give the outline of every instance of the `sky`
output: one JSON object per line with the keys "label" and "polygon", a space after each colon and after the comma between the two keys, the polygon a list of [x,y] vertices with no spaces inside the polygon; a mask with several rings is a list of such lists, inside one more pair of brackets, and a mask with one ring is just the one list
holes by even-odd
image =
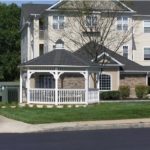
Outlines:
{"label": "sky", "polygon": [[20,6],[25,3],[35,3],[42,4],[40,3],[44,4],[48,4],[51,3],[49,4],[57,2],[59,0],[0,0],[1,3],[12,4],[10,3],[15,3],[19,6]]}

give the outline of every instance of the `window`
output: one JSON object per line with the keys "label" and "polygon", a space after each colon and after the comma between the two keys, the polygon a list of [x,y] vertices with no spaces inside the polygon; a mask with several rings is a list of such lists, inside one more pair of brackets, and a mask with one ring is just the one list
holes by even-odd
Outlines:
{"label": "window", "polygon": [[144,48],[144,60],[150,60],[150,48]]}
{"label": "window", "polygon": [[42,40],[44,39],[44,28],[45,30],[44,25],[44,21],[45,20],[41,19],[39,21],[39,39]]}
{"label": "window", "polygon": [[110,75],[109,75],[104,74],[100,75],[100,90],[111,90],[111,79]]}
{"label": "window", "polygon": [[37,87],[40,88],[54,88],[54,79],[52,75],[40,75],[38,79]]}
{"label": "window", "polygon": [[44,44],[39,44],[39,56],[43,55],[44,53]]}
{"label": "window", "polygon": [[64,29],[64,16],[53,16],[53,29]]}
{"label": "window", "polygon": [[97,24],[97,16],[86,16],[86,26],[89,27],[95,27]]}
{"label": "window", "polygon": [[128,58],[128,46],[123,46],[123,56],[127,58]]}
{"label": "window", "polygon": [[117,17],[117,30],[122,31],[127,31],[128,29],[128,17],[124,16],[121,16]]}
{"label": "window", "polygon": [[144,33],[150,33],[150,20],[148,21],[144,21]]}

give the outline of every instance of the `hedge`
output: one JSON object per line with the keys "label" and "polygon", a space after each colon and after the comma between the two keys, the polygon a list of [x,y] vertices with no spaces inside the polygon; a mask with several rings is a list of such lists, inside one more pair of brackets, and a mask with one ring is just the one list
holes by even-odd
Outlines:
{"label": "hedge", "polygon": [[118,91],[105,91],[107,92],[102,92],[100,95],[101,99],[104,100],[119,100],[120,98],[120,92]]}

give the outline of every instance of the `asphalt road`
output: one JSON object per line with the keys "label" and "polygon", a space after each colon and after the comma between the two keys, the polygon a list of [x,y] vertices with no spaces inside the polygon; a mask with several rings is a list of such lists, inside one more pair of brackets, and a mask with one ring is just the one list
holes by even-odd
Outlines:
{"label": "asphalt road", "polygon": [[21,134],[0,134],[0,150],[150,150],[150,129],[128,129],[108,130],[86,131],[67,132],[49,133],[43,133]]}

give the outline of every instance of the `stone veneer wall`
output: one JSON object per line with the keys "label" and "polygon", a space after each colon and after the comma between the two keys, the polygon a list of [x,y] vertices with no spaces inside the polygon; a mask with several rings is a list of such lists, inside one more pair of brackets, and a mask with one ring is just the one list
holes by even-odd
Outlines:
{"label": "stone veneer wall", "polygon": [[120,75],[120,85],[126,85],[130,86],[130,96],[131,98],[135,98],[136,97],[135,90],[135,86],[138,85],[146,85],[146,75]]}
{"label": "stone veneer wall", "polygon": [[67,89],[84,89],[85,87],[85,80],[83,76],[79,74],[80,75],[74,75],[76,76],[72,75],[66,75],[68,76],[64,75],[63,77],[60,77],[58,84],[59,89],[60,88]]}

